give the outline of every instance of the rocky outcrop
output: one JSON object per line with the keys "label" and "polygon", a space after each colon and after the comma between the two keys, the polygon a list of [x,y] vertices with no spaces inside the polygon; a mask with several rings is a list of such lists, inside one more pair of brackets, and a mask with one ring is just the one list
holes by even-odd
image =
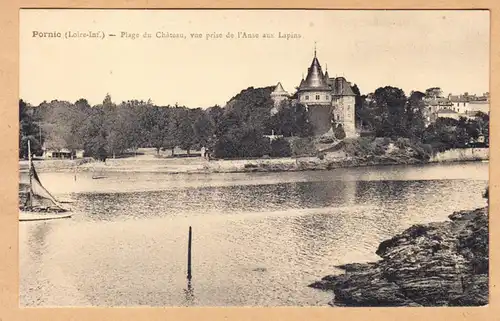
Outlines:
{"label": "rocky outcrop", "polygon": [[350,264],[337,267],[344,270],[344,274],[328,276],[309,286],[325,290],[333,290],[335,296],[331,304],[337,306],[479,306],[488,304],[488,264],[489,260],[488,249],[488,206],[477,210],[456,212],[449,216],[450,221],[422,225],[415,225],[398,235],[381,243],[376,252],[382,259],[376,263]]}

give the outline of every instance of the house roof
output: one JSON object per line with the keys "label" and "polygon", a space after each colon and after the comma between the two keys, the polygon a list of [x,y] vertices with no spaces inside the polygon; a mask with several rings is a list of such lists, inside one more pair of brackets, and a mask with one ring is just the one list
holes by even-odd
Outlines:
{"label": "house roof", "polygon": [[466,96],[458,95],[450,95],[448,99],[452,102],[468,102],[469,100]]}
{"label": "house roof", "polygon": [[442,114],[446,113],[451,114],[457,114],[457,112],[449,109],[441,109],[436,112],[439,114],[441,113]]}
{"label": "house roof", "polygon": [[333,91],[333,95],[346,96],[355,96],[354,92],[352,90],[350,83],[343,77],[338,77],[333,79],[333,85],[332,87]]}
{"label": "house roof", "polygon": [[438,98],[426,99],[425,102],[429,105],[435,106],[440,105],[451,105],[451,103],[447,98],[439,97]]}

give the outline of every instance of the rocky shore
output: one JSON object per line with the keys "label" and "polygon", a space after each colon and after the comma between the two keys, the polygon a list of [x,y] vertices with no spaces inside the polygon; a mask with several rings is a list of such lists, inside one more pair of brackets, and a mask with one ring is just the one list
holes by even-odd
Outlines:
{"label": "rocky shore", "polygon": [[379,262],[349,264],[337,267],[345,271],[340,275],[329,275],[309,286],[314,288],[333,291],[335,297],[329,305],[354,307],[365,306],[482,306],[488,304],[489,275],[488,230],[488,206],[474,210],[456,212],[449,216],[449,221],[413,226],[398,235],[381,243],[375,253],[382,258]]}

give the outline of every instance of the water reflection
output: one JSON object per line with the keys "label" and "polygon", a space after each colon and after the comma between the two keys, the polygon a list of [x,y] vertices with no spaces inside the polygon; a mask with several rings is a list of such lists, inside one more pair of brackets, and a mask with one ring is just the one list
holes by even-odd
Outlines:
{"label": "water reflection", "polygon": [[[332,295],[306,287],[308,283],[333,272],[333,265],[377,259],[374,253],[379,242],[416,223],[446,219],[452,211],[479,207],[485,204],[481,194],[488,181],[483,171],[477,177],[454,179],[468,168],[460,167],[447,167],[438,180],[435,168],[430,175],[413,168],[398,171],[365,169],[318,173],[293,173],[191,177],[189,181],[164,176],[140,174],[116,175],[94,184],[95,190],[72,194],[74,215],[71,220],[24,225],[20,232],[22,245],[21,275],[22,305],[43,305],[52,295],[74,289],[64,300],[67,304],[89,301],[98,306],[130,306],[144,304],[155,306],[294,305],[325,305]],[[190,225],[196,232],[196,254],[193,258],[196,274],[196,284],[186,281],[186,231]],[[162,187],[155,190],[141,190],[135,187],[156,184]],[[120,182],[127,193],[108,192]],[[60,271],[68,272],[64,279],[57,276]],[[472,172],[477,174],[476,165],[471,165]]]}
{"label": "water reflection", "polygon": [[183,305],[189,306],[193,306],[194,304],[195,298],[194,293],[194,289],[192,285],[192,281],[190,280],[188,280],[186,289],[184,289],[185,299],[185,304]]}
{"label": "water reflection", "polygon": [[46,253],[46,249],[47,245],[46,241],[47,237],[51,230],[52,226],[44,222],[29,222],[34,225],[33,227],[33,232],[29,233],[28,244],[30,245],[29,252],[34,260],[41,261],[41,257]]}

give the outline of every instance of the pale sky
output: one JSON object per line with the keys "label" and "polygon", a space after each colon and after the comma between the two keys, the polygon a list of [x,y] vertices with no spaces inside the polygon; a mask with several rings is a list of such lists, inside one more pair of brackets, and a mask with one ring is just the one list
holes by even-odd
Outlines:
{"label": "pale sky", "polygon": [[[343,75],[349,81],[357,84],[363,94],[387,85],[401,87],[408,95],[411,90],[424,90],[430,87],[441,87],[445,94],[466,92],[480,94],[489,91],[489,28],[490,20],[488,11],[356,11],[310,10],[62,10],[20,10],[20,97],[33,105],[37,105],[44,100],[67,100],[72,102],[84,97],[92,104],[101,103],[106,93],[110,93],[113,101],[151,99],[157,105],[178,104],[190,107],[208,107],[216,104],[223,105],[233,96],[249,86],[260,87],[274,85],[279,81],[292,94],[312,60],[316,41],[317,56],[324,70],[327,64],[330,77]],[[265,33],[288,33],[301,34],[299,39],[226,39],[227,32]],[[105,39],[76,38],[64,39],[64,33],[78,31],[103,31],[106,35]],[[223,39],[190,39],[190,33],[212,33],[223,33]],[[154,36],[158,32],[185,33],[187,39],[159,39]],[[153,36],[149,39],[128,39],[119,37],[122,31],[143,35],[147,31]],[[62,38],[45,38],[33,37],[33,31],[46,32],[61,32]],[[111,32],[117,37],[108,37]]]}

